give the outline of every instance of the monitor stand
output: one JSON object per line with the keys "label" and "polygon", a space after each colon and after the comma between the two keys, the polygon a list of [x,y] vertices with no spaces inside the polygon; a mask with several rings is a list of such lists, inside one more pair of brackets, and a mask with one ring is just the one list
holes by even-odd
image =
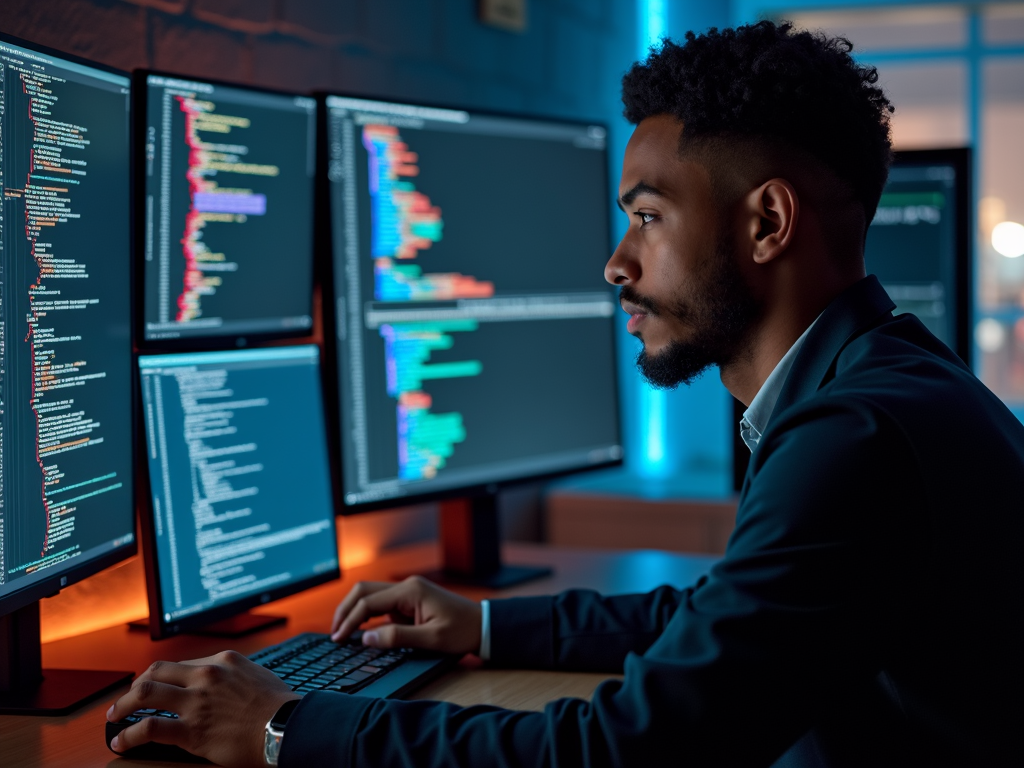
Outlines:
{"label": "monitor stand", "polygon": [[40,622],[39,601],[0,618],[0,715],[34,715],[57,716],[64,715],[116,688],[130,682],[135,673],[127,671],[43,669],[41,661]]}
{"label": "monitor stand", "polygon": [[541,566],[506,565],[501,562],[497,496],[494,492],[440,502],[440,526],[443,561],[442,569],[421,574],[426,578],[441,583],[474,586],[490,589],[501,589],[551,575],[553,568]]}
{"label": "monitor stand", "polygon": [[[186,634],[227,638],[237,638],[288,622],[286,616],[257,614],[248,612],[244,612],[225,619],[207,624],[199,628],[190,630],[182,634]],[[149,622],[147,618],[129,622],[130,630],[149,631]]]}

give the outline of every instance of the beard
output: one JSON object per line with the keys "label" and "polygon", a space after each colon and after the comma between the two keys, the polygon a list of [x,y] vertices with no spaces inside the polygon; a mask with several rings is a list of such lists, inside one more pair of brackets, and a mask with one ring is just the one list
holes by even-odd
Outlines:
{"label": "beard", "polygon": [[690,328],[692,332],[687,340],[674,340],[660,352],[651,355],[643,348],[637,355],[636,364],[641,374],[652,387],[671,390],[681,384],[690,385],[710,367],[727,364],[736,359],[744,349],[750,330],[761,313],[761,306],[748,287],[738,267],[734,252],[724,245],[725,239],[720,236],[707,268],[695,277],[690,295],[663,309],[649,298],[638,294],[628,285],[621,289],[620,298],[630,301],[654,315],[669,314]]}

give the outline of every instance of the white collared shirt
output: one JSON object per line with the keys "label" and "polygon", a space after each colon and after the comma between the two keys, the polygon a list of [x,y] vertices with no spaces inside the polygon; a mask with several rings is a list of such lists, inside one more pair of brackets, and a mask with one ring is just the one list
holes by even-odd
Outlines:
{"label": "white collared shirt", "polygon": [[809,332],[816,322],[816,319],[793,344],[769,375],[745,411],[739,423],[740,437],[751,452],[755,449],[768,423],[796,357]]}

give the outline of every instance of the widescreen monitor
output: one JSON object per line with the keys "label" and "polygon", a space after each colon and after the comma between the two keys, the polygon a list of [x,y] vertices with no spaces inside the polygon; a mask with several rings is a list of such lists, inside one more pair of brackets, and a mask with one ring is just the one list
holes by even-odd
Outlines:
{"label": "widescreen monitor", "polygon": [[158,638],[188,631],[209,631],[231,635],[265,624],[259,616],[243,614],[248,609],[338,577],[339,564],[325,432],[318,347],[309,344],[300,346],[139,356],[138,362],[143,406],[150,506],[143,516],[143,542],[147,560],[151,635]]}
{"label": "widescreen monitor", "polygon": [[143,218],[137,237],[142,266],[140,277],[142,301],[140,343],[147,347],[243,346],[261,338],[308,336],[312,330],[313,213],[316,101],[309,97],[184,78],[149,71],[136,74],[137,181]]}
{"label": "widescreen monitor", "polygon": [[[894,314],[913,313],[938,338],[970,365],[971,266],[969,240],[970,149],[897,151],[874,218],[868,229],[865,247],[866,273],[876,275],[896,305]],[[734,489],[740,490],[749,462],[749,450],[738,436],[738,423],[746,407],[734,399],[731,429],[734,454],[733,471]]]}
{"label": "widescreen monitor", "polygon": [[610,254],[607,133],[601,125],[498,115],[328,95],[323,168],[328,189],[332,260],[325,291],[326,332],[337,378],[335,435],[339,438],[344,510],[359,511],[425,499],[484,493],[506,483],[621,462],[614,343],[615,291],[604,281],[603,268]]}
{"label": "widescreen monitor", "polygon": [[81,683],[46,669],[40,686],[38,600],[135,553],[133,475],[129,128],[130,86],[128,75],[23,42],[0,37],[0,185],[4,190],[0,223],[0,409],[0,631],[4,652],[0,712],[65,711],[108,685],[101,680]]}

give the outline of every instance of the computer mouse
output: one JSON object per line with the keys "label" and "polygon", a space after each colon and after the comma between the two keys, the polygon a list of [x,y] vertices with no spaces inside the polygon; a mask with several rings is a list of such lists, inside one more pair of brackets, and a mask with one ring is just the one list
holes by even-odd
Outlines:
{"label": "computer mouse", "polygon": [[[190,753],[179,746],[148,742],[131,748],[122,752],[114,752],[119,756],[132,759],[173,761],[180,762],[209,764],[208,760]],[[178,719],[178,714],[169,711],[153,709],[140,709],[118,722],[106,722],[105,728],[106,744],[110,748],[112,739],[122,731],[148,717],[160,717]]]}

